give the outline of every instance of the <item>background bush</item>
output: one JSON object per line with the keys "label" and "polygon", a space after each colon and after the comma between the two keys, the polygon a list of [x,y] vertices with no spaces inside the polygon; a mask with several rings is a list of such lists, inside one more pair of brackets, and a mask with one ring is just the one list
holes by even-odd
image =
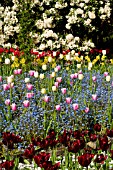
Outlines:
{"label": "background bush", "polygon": [[63,50],[68,48],[82,51],[87,51],[91,48],[95,47],[101,49],[110,48],[112,52],[113,34],[113,4],[112,0],[105,1],[87,0],[57,0],[59,1],[53,0],[42,0],[44,1],[36,0],[31,1],[29,0],[24,1],[20,0],[1,0],[0,5],[0,9],[1,19],[0,23],[1,27],[0,32],[0,45],[4,47],[9,47],[13,46],[14,47],[18,46],[22,50],[26,51],[27,54],[31,48],[34,48],[41,51],[46,50],[55,50],[60,49],[62,43]]}

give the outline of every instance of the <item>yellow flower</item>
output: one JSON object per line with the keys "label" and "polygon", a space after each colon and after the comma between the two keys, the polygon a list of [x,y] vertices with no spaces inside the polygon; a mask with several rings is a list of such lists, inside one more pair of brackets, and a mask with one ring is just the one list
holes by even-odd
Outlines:
{"label": "yellow flower", "polygon": [[36,62],[39,63],[37,64],[41,66],[43,62],[41,59],[36,59]]}
{"label": "yellow flower", "polygon": [[101,62],[101,65],[104,66],[106,64],[103,62]]}
{"label": "yellow flower", "polygon": [[75,61],[80,62],[82,60],[77,56],[75,56],[74,59]]}
{"label": "yellow flower", "polygon": [[19,68],[17,67],[19,67],[19,63],[17,61],[15,64],[15,67]]}
{"label": "yellow flower", "polygon": [[89,62],[91,61],[89,57],[90,56],[85,56],[85,61],[86,59],[88,63]]}
{"label": "yellow flower", "polygon": [[46,89],[44,88],[42,88],[41,91],[42,94],[46,94]]}
{"label": "yellow flower", "polygon": [[43,70],[47,70],[47,65],[45,64],[43,64],[42,67]]}
{"label": "yellow flower", "polygon": [[55,68],[56,67],[56,63],[53,63],[52,66],[52,68]]}
{"label": "yellow flower", "polygon": [[14,60],[14,62],[18,62],[18,58],[16,57]]}
{"label": "yellow flower", "polygon": [[83,60],[83,56],[80,57],[81,61]]}
{"label": "yellow flower", "polygon": [[93,66],[98,60],[96,59],[95,59],[92,61]]}
{"label": "yellow flower", "polygon": [[100,58],[100,56],[96,56],[96,60],[99,60]]}
{"label": "yellow flower", "polygon": [[113,59],[110,59],[111,64],[113,64]]}
{"label": "yellow flower", "polygon": [[25,60],[26,62],[25,58],[22,58],[20,61],[21,64],[25,64]]}
{"label": "yellow flower", "polygon": [[11,68],[14,68],[15,67],[14,62],[11,66]]}
{"label": "yellow flower", "polygon": [[2,58],[0,58],[0,62],[2,62]]}
{"label": "yellow flower", "polygon": [[105,60],[106,56],[103,55],[101,59],[103,62]]}
{"label": "yellow flower", "polygon": [[44,60],[45,65],[48,61],[48,58],[46,56],[44,59]]}
{"label": "yellow flower", "polygon": [[67,72],[69,69],[69,67],[66,67]]}
{"label": "yellow flower", "polygon": [[27,64],[22,64],[22,67],[25,67],[26,65]]}

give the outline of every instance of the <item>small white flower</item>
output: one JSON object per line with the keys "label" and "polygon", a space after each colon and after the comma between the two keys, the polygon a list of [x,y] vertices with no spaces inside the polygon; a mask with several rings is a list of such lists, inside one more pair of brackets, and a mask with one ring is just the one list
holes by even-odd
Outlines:
{"label": "small white flower", "polygon": [[5,59],[5,64],[8,65],[10,64],[10,59],[8,58]]}

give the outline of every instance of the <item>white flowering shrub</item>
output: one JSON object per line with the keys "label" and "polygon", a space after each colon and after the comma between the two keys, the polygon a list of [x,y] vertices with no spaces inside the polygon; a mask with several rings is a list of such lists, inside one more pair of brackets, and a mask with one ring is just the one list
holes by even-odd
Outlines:
{"label": "white flowering shrub", "polygon": [[19,48],[23,50],[27,49],[26,53],[30,48],[34,48],[40,51],[51,49],[49,50],[55,50],[60,49],[61,45],[63,49],[72,49],[84,51],[88,51],[91,48],[95,47],[100,47],[100,43],[102,46],[102,42],[107,41],[108,31],[110,36],[113,35],[112,29],[113,27],[112,23],[113,21],[111,17],[113,13],[112,8],[113,4],[111,0],[78,0],[41,0],[43,1],[37,0],[24,0],[26,1],[18,0],[2,0],[0,7],[0,45],[4,47],[19,46]]}

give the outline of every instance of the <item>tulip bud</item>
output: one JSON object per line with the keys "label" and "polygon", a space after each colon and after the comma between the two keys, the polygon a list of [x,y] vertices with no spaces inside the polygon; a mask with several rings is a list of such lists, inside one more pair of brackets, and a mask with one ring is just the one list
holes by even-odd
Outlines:
{"label": "tulip bud", "polygon": [[29,83],[30,82],[30,78],[25,78],[25,83]]}
{"label": "tulip bud", "polygon": [[15,111],[17,110],[17,107],[15,103],[12,103],[11,108],[14,112]]}
{"label": "tulip bud", "polygon": [[78,110],[79,106],[77,103],[74,103],[73,105],[73,109],[74,111]]}
{"label": "tulip bud", "polygon": [[26,86],[28,90],[32,90],[33,89],[33,85],[29,83],[30,84],[26,84]]}
{"label": "tulip bud", "polygon": [[34,73],[34,77],[37,78],[38,78],[38,72],[36,70]]}
{"label": "tulip bud", "polygon": [[34,76],[34,72],[36,72],[34,70],[30,70],[29,73],[30,76]]}
{"label": "tulip bud", "polygon": [[66,88],[62,88],[62,90],[61,88],[62,94],[66,94],[67,91]]}
{"label": "tulip bud", "polygon": [[30,106],[30,102],[27,100],[23,101],[24,108],[25,107],[29,107]]}
{"label": "tulip bud", "polygon": [[44,88],[42,88],[41,91],[42,94],[46,94],[46,89]]}
{"label": "tulip bud", "polygon": [[47,70],[47,65],[45,64],[43,64],[42,67],[43,70]]}
{"label": "tulip bud", "polygon": [[43,100],[46,102],[49,102],[50,101],[50,97],[49,96],[45,96]]}
{"label": "tulip bud", "polygon": [[72,99],[69,97],[66,98],[66,103],[69,104],[71,103]]}
{"label": "tulip bud", "polygon": [[52,86],[52,90],[53,92],[57,90],[56,86]]}
{"label": "tulip bud", "polygon": [[96,101],[97,99],[97,95],[95,94],[92,95],[92,100]]}
{"label": "tulip bud", "polygon": [[77,64],[77,68],[81,69],[79,68],[81,68],[81,64]]}
{"label": "tulip bud", "polygon": [[40,75],[40,79],[44,79],[44,74],[41,73]]}
{"label": "tulip bud", "polygon": [[0,76],[0,82],[2,82],[2,76]]}
{"label": "tulip bud", "polygon": [[78,74],[78,79],[81,80],[84,78],[83,74]]}
{"label": "tulip bud", "polygon": [[9,106],[10,104],[10,99],[6,99],[5,101],[5,105]]}
{"label": "tulip bud", "polygon": [[106,77],[106,81],[109,82],[110,82],[110,76],[108,74]]}
{"label": "tulip bud", "polygon": [[57,111],[61,111],[61,106],[59,105],[57,105],[55,106]]}
{"label": "tulip bud", "polygon": [[49,58],[48,56],[48,62],[51,63],[53,59],[52,59],[51,55]]}

